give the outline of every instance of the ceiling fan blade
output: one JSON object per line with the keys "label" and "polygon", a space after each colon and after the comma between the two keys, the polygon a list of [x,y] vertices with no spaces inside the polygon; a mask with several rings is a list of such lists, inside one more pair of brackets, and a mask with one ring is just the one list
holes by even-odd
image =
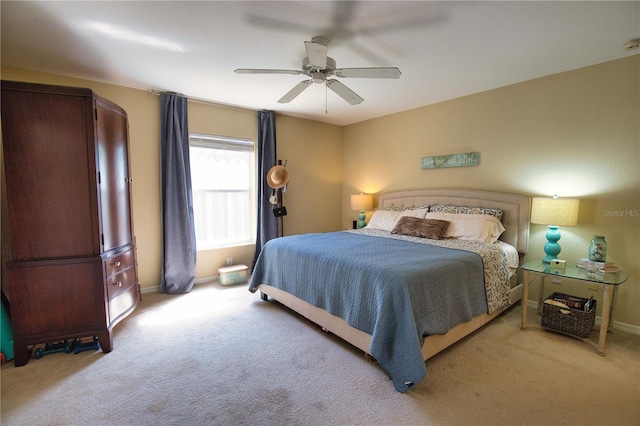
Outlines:
{"label": "ceiling fan blade", "polygon": [[278,103],[289,103],[314,82],[311,80],[304,80],[295,86],[281,98],[278,101]]}
{"label": "ceiling fan blade", "polygon": [[362,98],[346,86],[337,80],[332,79],[328,79],[326,82],[327,87],[337,94],[350,104],[355,105],[362,103],[365,100]]}
{"label": "ceiling fan blade", "polygon": [[234,73],[243,74],[282,74],[297,75],[304,73],[300,70],[295,70],[273,69],[236,69]]}
{"label": "ceiling fan blade", "polygon": [[401,73],[399,69],[395,67],[378,67],[374,68],[349,68],[335,69],[333,73],[335,76],[343,78],[379,78],[398,79],[402,73]]}
{"label": "ceiling fan blade", "polygon": [[305,41],[305,47],[309,61],[312,66],[317,67],[322,69],[326,68],[327,64],[327,48],[328,40],[323,37],[315,37],[310,41]]}

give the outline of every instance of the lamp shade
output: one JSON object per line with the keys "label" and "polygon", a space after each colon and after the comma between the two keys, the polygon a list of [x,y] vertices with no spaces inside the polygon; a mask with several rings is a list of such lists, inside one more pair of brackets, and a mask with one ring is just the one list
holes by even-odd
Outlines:
{"label": "lamp shade", "polygon": [[350,204],[351,210],[369,210],[373,208],[373,196],[370,194],[361,194],[357,195],[351,195]]}
{"label": "lamp shade", "polygon": [[561,226],[576,226],[578,217],[579,199],[571,198],[567,198],[533,197],[532,202],[531,223],[538,224]]}

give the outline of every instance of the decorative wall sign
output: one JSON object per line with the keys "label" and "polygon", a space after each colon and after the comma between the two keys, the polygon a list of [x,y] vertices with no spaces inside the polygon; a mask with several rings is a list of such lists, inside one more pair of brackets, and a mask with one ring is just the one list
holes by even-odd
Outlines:
{"label": "decorative wall sign", "polygon": [[462,153],[446,155],[433,156],[423,157],[421,160],[421,169],[446,168],[454,167],[475,166],[479,164],[479,152],[470,152],[466,153]]}

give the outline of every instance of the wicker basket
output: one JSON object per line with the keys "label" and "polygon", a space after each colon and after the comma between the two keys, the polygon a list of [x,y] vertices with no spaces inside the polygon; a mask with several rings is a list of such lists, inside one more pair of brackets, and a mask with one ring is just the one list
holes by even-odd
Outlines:
{"label": "wicker basket", "polygon": [[[542,313],[542,326],[550,329],[583,338],[588,338],[595,322],[596,306],[596,300],[581,298],[560,293],[552,293],[546,300],[550,299],[560,301],[571,307],[568,310],[564,308],[546,303],[543,304]],[[589,311],[583,309],[573,307],[584,306],[589,302]]]}

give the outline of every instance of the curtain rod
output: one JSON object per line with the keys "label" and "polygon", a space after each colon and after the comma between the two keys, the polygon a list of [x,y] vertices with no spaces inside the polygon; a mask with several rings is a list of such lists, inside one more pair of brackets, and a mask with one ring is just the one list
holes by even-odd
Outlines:
{"label": "curtain rod", "polygon": [[177,95],[185,98],[189,101],[199,103],[224,107],[231,109],[236,109],[253,111],[257,112],[258,111],[267,111],[263,109],[259,110],[230,104],[221,103],[201,98],[192,97],[173,92],[165,92],[153,89],[149,89],[148,92],[153,95],[159,96],[163,93],[173,93]]}

